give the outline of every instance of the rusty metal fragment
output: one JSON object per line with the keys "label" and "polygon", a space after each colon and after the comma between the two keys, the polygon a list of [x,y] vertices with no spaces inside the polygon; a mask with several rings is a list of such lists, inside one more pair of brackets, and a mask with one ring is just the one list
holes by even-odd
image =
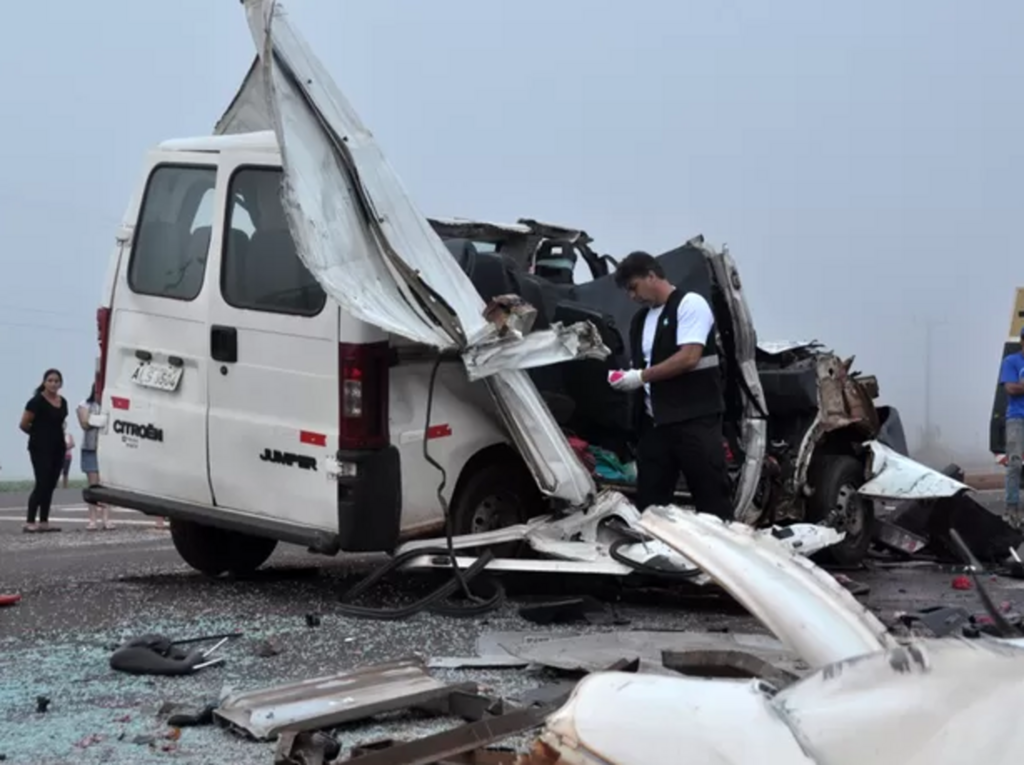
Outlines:
{"label": "rusty metal fragment", "polygon": [[420,660],[405,660],[361,668],[323,677],[286,684],[262,690],[237,693],[228,696],[215,712],[216,718],[261,740],[272,739],[284,731],[316,730],[371,717],[384,712],[421,706],[445,697],[457,690],[477,690],[473,684],[450,686],[430,676]]}
{"label": "rusty metal fragment", "polygon": [[529,333],[533,327],[537,314],[537,309],[517,294],[496,295],[485,307],[483,314],[484,318],[495,325],[498,329],[498,337],[503,337],[510,332],[525,335]]}
{"label": "rusty metal fragment", "polygon": [[538,728],[542,725],[547,715],[553,710],[549,706],[517,710],[500,716],[488,718],[414,741],[401,743],[376,751],[365,753],[358,758],[361,765],[431,765],[435,763],[448,761],[463,754],[484,748],[491,744],[514,735]]}

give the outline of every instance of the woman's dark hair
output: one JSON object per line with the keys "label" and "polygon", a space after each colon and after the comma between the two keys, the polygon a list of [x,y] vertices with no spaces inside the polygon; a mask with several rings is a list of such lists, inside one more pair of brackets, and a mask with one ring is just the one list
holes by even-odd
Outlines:
{"label": "woman's dark hair", "polygon": [[56,375],[60,380],[63,385],[63,377],[61,372],[58,369],[52,368],[51,369],[47,369],[42,378],[42,383],[36,388],[35,392],[37,395],[42,393],[45,389],[45,380],[52,375]]}
{"label": "woman's dark hair", "polygon": [[96,403],[96,387],[94,382],[91,387],[89,395],[86,400],[86,403],[91,404]]}

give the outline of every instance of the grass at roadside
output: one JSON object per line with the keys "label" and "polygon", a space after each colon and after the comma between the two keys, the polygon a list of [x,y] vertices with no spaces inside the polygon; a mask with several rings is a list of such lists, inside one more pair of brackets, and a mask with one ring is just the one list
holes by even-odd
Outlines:
{"label": "grass at roadside", "polygon": [[[34,486],[34,482],[30,479],[24,480],[0,481],[0,493],[30,492]],[[83,489],[87,486],[85,479],[69,480],[69,489]]]}

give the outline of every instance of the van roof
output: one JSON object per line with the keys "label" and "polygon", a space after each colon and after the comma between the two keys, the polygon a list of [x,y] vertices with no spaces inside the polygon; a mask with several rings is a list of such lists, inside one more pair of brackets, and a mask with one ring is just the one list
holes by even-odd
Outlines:
{"label": "van roof", "polygon": [[197,152],[210,152],[217,153],[225,151],[238,150],[279,153],[279,149],[274,131],[268,131],[234,134],[192,137],[167,140],[159,144],[158,149],[168,151]]}

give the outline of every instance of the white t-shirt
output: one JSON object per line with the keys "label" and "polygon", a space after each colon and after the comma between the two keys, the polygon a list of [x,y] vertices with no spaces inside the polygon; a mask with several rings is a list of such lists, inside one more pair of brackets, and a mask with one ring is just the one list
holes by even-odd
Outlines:
{"label": "white t-shirt", "polygon": [[[710,305],[704,297],[694,291],[685,294],[678,307],[677,316],[676,345],[699,344],[704,346],[714,323],[714,318]],[[651,355],[658,323],[661,319],[664,306],[656,306],[648,310],[643,329],[641,347],[645,369],[651,366]],[[648,415],[653,416],[650,397],[650,383],[645,385],[645,404]]]}

